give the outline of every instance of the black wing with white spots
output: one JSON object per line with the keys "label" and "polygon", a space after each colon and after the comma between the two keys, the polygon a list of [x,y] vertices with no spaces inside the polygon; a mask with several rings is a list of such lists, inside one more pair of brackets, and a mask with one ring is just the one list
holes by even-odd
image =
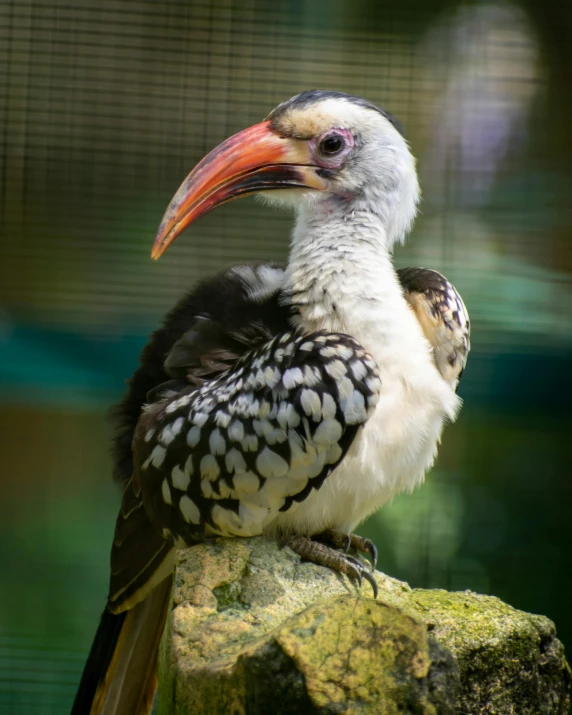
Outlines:
{"label": "black wing with white spots", "polygon": [[141,484],[146,511],[165,537],[192,543],[211,534],[227,536],[249,536],[258,534],[281,512],[287,511],[318,487],[340,461],[376,404],[381,384],[373,358],[352,338],[344,334],[287,332],[239,359],[234,367],[209,383],[165,399],[147,408],[139,423],[134,443],[136,476]]}
{"label": "black wing with white spots", "polygon": [[154,332],[141,354],[140,365],[129,381],[125,397],[112,413],[117,428],[114,443],[114,474],[124,488],[122,504],[117,520],[111,558],[111,574],[109,608],[116,613],[142,600],[166,572],[172,562],[174,543],[172,538],[150,521],[143,503],[143,495],[139,475],[133,472],[133,444],[136,428],[146,406],[159,402],[167,395],[180,396],[214,381],[254,347],[265,344],[274,336],[283,334],[290,329],[290,309],[280,301],[280,288],[284,275],[283,267],[263,263],[230,268],[206,280],[191,291],[168,313],[162,326]]}
{"label": "black wing with white spots", "polygon": [[470,349],[470,324],[468,312],[458,291],[443,275],[434,270],[422,268],[406,268],[396,271],[404,290],[404,295],[414,311],[425,335],[432,347],[436,365],[444,379],[458,383],[465,367]]}

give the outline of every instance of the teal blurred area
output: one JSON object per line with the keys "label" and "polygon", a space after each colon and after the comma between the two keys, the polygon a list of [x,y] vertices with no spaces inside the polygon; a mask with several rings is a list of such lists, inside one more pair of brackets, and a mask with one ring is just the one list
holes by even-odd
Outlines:
{"label": "teal blurred area", "polygon": [[458,422],[446,430],[438,461],[422,489],[396,499],[361,527],[379,545],[381,569],[416,586],[474,590],[495,595],[518,607],[552,617],[567,648],[572,647],[570,477],[572,338],[572,55],[572,6],[559,0],[494,2],[336,0],[332,2],[239,0],[185,2],[4,0],[0,5],[0,435],[1,473],[0,712],[15,715],[67,713],[106,596],[109,548],[120,496],[111,481],[109,406],[118,400],[148,335],[175,300],[202,277],[232,263],[250,260],[285,260],[292,219],[250,199],[225,206],[201,220],[157,264],[148,259],[154,233],[172,193],[202,155],[228,135],[264,117],[278,102],[312,86],[365,95],[399,117],[418,162],[424,197],[421,214],[406,246],[396,251],[396,264],[435,267],[456,283],[472,316],[472,352],[460,389],[465,404]]}

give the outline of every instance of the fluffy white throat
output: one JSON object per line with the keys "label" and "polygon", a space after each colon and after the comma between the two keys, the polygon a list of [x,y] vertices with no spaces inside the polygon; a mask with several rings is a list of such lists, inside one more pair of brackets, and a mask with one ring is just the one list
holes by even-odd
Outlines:
{"label": "fluffy white throat", "polygon": [[329,527],[350,531],[370,514],[401,491],[415,488],[434,461],[444,422],[455,418],[461,401],[436,369],[429,345],[416,318],[405,299],[391,259],[382,219],[369,213],[354,212],[340,222],[339,216],[300,217],[294,233],[285,287],[298,311],[300,324],[309,332],[320,329],[351,334],[368,350],[377,362],[382,383],[380,400],[373,415],[357,437],[348,454],[323,485],[294,510],[279,517],[268,530],[313,534]]}

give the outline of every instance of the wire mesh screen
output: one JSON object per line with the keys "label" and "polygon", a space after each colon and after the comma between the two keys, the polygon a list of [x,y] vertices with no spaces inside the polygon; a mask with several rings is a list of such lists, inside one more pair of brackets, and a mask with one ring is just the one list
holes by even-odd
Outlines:
{"label": "wire mesh screen", "polygon": [[[5,238],[0,277],[7,300],[22,314],[46,321],[103,328],[134,319],[150,325],[188,284],[226,263],[256,258],[284,259],[291,220],[248,202],[223,209],[203,221],[199,233],[181,244],[157,266],[148,261],[148,248],[166,202],[197,159],[224,137],[264,117],[277,103],[307,87],[327,87],[368,97],[400,117],[420,164],[425,194],[422,220],[403,260],[422,256],[444,270],[467,264],[467,250],[471,250],[472,283],[465,289],[480,294],[472,303],[475,319],[536,332],[522,304],[521,284],[511,286],[515,294],[500,296],[500,286],[487,285],[492,299],[509,298],[509,307],[483,305],[482,272],[504,273],[503,266],[494,265],[498,245],[516,259],[529,258],[555,240],[545,221],[564,222],[567,194],[523,175],[532,133],[531,114],[543,86],[538,43],[524,11],[509,5],[472,5],[431,17],[415,6],[378,8],[368,28],[367,5],[339,3],[309,10],[306,4],[224,3],[17,3],[3,3],[2,33],[6,56],[2,112],[3,126],[2,219]],[[544,295],[534,309],[552,312],[570,340],[572,332],[569,313],[555,294],[551,300]],[[531,276],[534,260],[517,271],[516,280],[541,291],[549,275]],[[496,211],[504,225],[482,225],[480,210]],[[538,188],[562,204],[547,216]]]}
{"label": "wire mesh screen", "polygon": [[0,340],[1,438],[4,457],[2,527],[10,555],[3,559],[2,636],[0,643],[0,710],[7,713],[66,713],[107,591],[107,556],[118,500],[111,484],[104,407],[118,397],[146,336],[173,302],[200,278],[238,261],[286,259],[292,218],[250,199],[230,204],[205,217],[157,263],[148,260],[154,234],[169,199],[195,163],[225,137],[265,117],[276,104],[307,88],[328,88],[367,97],[399,117],[417,160],[425,199],[414,232],[395,258],[398,265],[427,265],[445,273],[460,289],[473,319],[473,351],[462,391],[467,403],[461,423],[447,434],[439,463],[424,489],[397,501],[367,523],[364,531],[383,543],[382,568],[417,585],[476,589],[505,597],[517,606],[546,612],[569,638],[572,624],[558,591],[570,588],[564,556],[555,545],[568,539],[565,446],[570,425],[563,409],[569,397],[559,378],[569,370],[572,351],[570,149],[565,137],[572,103],[564,95],[566,75],[549,33],[562,31],[548,1],[543,9],[510,3],[349,2],[264,2],[260,0],[197,2],[62,2],[6,0],[0,5],[0,229],[2,233]]}

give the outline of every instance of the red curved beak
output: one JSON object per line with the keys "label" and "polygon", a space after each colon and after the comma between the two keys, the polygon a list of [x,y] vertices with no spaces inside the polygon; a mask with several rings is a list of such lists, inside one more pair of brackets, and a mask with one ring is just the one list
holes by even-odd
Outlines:
{"label": "red curved beak", "polygon": [[210,152],[189,174],[171,201],[164,215],[155,239],[151,256],[157,260],[182,231],[198,218],[225,202],[261,191],[292,188],[298,188],[322,190],[326,188],[325,181],[315,172],[319,167],[312,166],[307,141],[280,137],[270,130],[270,122],[266,121],[235,134]]}

